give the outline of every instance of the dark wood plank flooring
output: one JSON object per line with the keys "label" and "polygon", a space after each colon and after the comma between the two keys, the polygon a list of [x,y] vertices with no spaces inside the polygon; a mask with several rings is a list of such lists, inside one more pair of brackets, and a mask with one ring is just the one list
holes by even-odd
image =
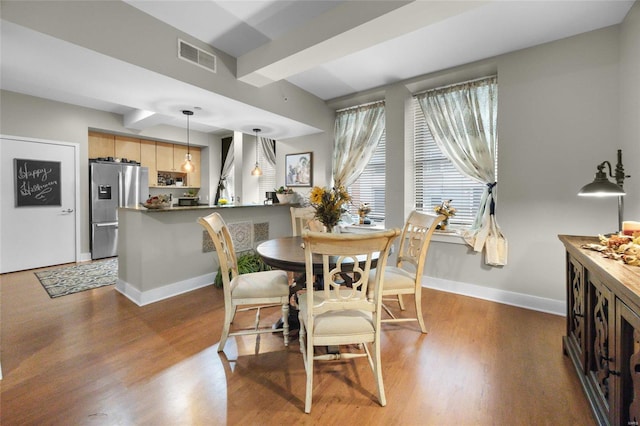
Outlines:
{"label": "dark wood plank flooring", "polygon": [[[383,372],[388,406],[378,406],[371,372],[363,359],[316,364],[312,413],[304,414],[305,375],[297,339],[286,349],[280,334],[231,338],[223,355],[217,352],[224,307],[221,290],[209,287],[139,308],[109,286],[51,300],[31,271],[1,275],[1,363],[4,377],[1,382],[0,421],[2,425],[246,425],[281,424],[458,425],[583,425],[595,424],[571,363],[561,350],[565,318],[433,290],[424,290],[423,305],[429,334],[422,336],[416,323],[383,326]],[[277,310],[262,313],[267,324],[276,320]],[[251,325],[253,314],[246,314],[237,318],[237,323]]]}

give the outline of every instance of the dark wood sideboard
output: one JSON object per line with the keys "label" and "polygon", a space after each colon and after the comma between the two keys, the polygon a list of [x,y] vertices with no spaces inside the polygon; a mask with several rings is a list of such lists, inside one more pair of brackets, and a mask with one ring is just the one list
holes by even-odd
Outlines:
{"label": "dark wood sideboard", "polygon": [[606,258],[599,252],[581,248],[583,244],[598,243],[597,237],[558,235],[566,250],[567,329],[563,342],[564,352],[572,361],[598,423],[604,425],[637,425],[640,420],[640,267],[626,265],[622,262]]}

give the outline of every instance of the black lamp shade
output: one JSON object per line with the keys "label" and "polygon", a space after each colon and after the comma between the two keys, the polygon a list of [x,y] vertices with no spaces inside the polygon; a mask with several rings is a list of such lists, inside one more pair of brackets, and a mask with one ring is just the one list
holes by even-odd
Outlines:
{"label": "black lamp shade", "polygon": [[613,183],[608,180],[605,173],[601,171],[596,173],[594,181],[582,187],[578,193],[579,196],[605,197],[622,196],[626,194],[624,190],[618,185]]}

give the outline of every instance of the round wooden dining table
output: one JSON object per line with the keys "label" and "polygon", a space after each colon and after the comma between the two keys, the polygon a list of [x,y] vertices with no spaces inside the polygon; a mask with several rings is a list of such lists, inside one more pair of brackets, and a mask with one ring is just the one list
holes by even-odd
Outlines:
{"label": "round wooden dining table", "polygon": [[[292,237],[285,237],[268,240],[261,243],[256,247],[256,251],[261,258],[265,263],[273,268],[297,273],[294,284],[290,287],[291,296],[306,287],[305,281],[306,277],[305,251],[302,245],[303,241],[301,236],[294,236]],[[316,278],[316,285],[321,285],[322,281],[321,277],[323,273],[322,255],[314,255],[313,260],[313,271]],[[298,329],[297,306],[291,305],[289,313],[289,324],[291,330]],[[373,268],[377,265],[378,254],[374,254],[371,267]],[[345,282],[350,282],[350,277],[346,274],[344,274]],[[278,328],[281,324],[281,319],[274,327]],[[342,266],[348,265],[346,261]]]}
{"label": "round wooden dining table", "polygon": [[[294,272],[306,272],[305,257],[305,251],[302,245],[303,241],[301,236],[294,236],[292,237],[285,237],[268,240],[261,243],[256,247],[256,251],[265,263],[273,268]],[[321,255],[313,255],[313,264],[314,274],[322,274],[323,270],[322,259]],[[371,267],[373,268],[377,265],[378,254],[374,254]],[[344,262],[343,266],[349,264]]]}

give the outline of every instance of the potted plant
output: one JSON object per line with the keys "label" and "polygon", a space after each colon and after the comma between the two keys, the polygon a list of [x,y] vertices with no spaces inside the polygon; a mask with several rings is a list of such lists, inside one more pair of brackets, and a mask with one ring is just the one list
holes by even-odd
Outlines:
{"label": "potted plant", "polygon": [[292,203],[295,199],[295,193],[292,188],[287,188],[283,186],[278,187],[280,188],[275,189],[276,195],[278,199],[279,203],[284,204]]}
{"label": "potted plant", "polygon": [[[259,255],[251,250],[238,254],[237,258],[238,274],[243,274],[271,270],[271,268],[263,262]],[[219,288],[223,287],[221,268],[219,267],[214,281],[214,285]]]}

